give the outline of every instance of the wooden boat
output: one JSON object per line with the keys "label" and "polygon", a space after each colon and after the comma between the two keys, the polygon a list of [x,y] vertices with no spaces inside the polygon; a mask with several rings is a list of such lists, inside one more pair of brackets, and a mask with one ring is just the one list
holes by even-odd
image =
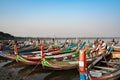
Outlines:
{"label": "wooden boat", "polygon": [[[59,70],[65,70],[77,68],[79,63],[78,58],[79,57],[75,57],[70,60],[56,61],[52,61],[44,59],[46,58],[42,59],[42,64],[46,69]],[[88,64],[89,64],[96,59],[94,58],[88,58],[87,60]],[[82,48],[81,47],[81,49],[82,49]]]}
{"label": "wooden boat", "polygon": [[120,76],[119,77],[120,73],[120,52],[111,52],[113,48],[110,49],[110,50],[101,56],[91,64],[90,64],[87,69],[85,60],[87,59],[85,59],[82,61],[80,61],[79,66],[80,64],[79,68],[80,76],[80,80],[115,80],[119,78]]}
{"label": "wooden boat", "polygon": [[[40,55],[41,51],[34,51],[30,52],[20,52],[19,55],[24,57],[25,58],[29,60],[40,60],[40,56],[38,59],[38,55]],[[17,55],[13,54],[13,50],[12,52],[10,51],[0,51],[0,57],[6,59],[10,59],[15,60],[16,59],[15,56]],[[45,54],[48,55],[55,54],[59,54],[60,53],[60,51],[55,51],[59,49],[57,48],[53,48],[55,49],[51,48],[47,50],[44,50],[44,52],[49,52]],[[63,51],[63,53],[73,51],[71,50],[64,50],[62,51],[61,52],[62,53]],[[50,54],[50,51],[54,51],[52,52]],[[31,58],[30,59],[30,57],[31,57]]]}
{"label": "wooden boat", "polygon": [[[75,57],[69,60],[59,61],[57,61],[43,60],[42,61],[42,65],[45,66],[46,69],[59,70],[67,70],[77,68],[79,63],[78,58],[79,57]],[[87,61],[88,65],[89,64],[97,58],[88,58]]]}
{"label": "wooden boat", "polygon": [[[115,80],[119,78],[120,78],[119,74],[120,76],[120,52],[112,52],[112,53],[104,58],[91,69],[93,70],[90,70],[90,72],[92,79],[97,80]],[[95,74],[96,72],[97,76],[93,74]]]}
{"label": "wooden boat", "polygon": [[[14,45],[15,54],[11,54],[9,52],[6,52],[6,51],[0,51],[0,57],[5,58],[5,59],[12,59],[12,60],[16,60],[21,62],[28,63],[28,64],[34,64],[35,65],[38,64],[38,63],[41,64],[41,63],[39,63],[39,60],[41,62],[41,58],[40,55],[37,55],[36,56],[32,54],[32,56],[28,54],[25,55],[22,55],[22,56],[21,55],[18,55],[18,51],[16,47],[16,45]],[[72,52],[72,53],[69,53],[69,54],[63,54],[63,55],[60,55],[58,56],[58,55],[56,55],[54,56],[52,55],[52,56],[48,56],[46,57],[47,59],[53,59],[56,58],[58,61],[60,57],[65,57],[65,56],[67,57],[67,56],[69,57],[71,55],[74,57],[74,56],[77,56],[77,52],[74,53],[72,51],[74,51],[74,49],[73,50],[69,50],[69,49],[71,49],[70,47],[68,50],[63,50],[62,52],[65,53],[65,52]],[[46,53],[48,55],[48,54],[51,55],[51,53]],[[58,54],[57,52],[53,52],[54,54],[57,53]],[[73,46],[76,47],[76,46]],[[35,60],[35,61],[32,61]],[[73,47],[72,47],[73,48]],[[17,52],[16,52],[17,51]],[[33,56],[34,56],[34,57]]]}
{"label": "wooden boat", "polygon": [[[13,60],[16,60],[16,57],[15,59],[16,55],[15,54],[5,51],[0,51],[0,58]],[[22,56],[31,57],[37,55],[33,53],[35,52],[32,53],[34,54],[28,54],[20,55],[18,56]],[[39,50],[39,52],[40,52],[40,51]]]}
{"label": "wooden boat", "polygon": [[[37,51],[33,51],[25,52],[19,52],[19,55],[29,55],[32,54],[30,55],[36,54],[40,54],[41,52],[41,50]],[[46,50],[45,48],[44,51],[45,52],[47,53],[57,51],[61,49],[57,47],[53,47],[55,48],[50,48]]]}
{"label": "wooden boat", "polygon": [[[70,49],[66,49],[61,51],[57,51],[46,53],[44,53],[46,57],[44,58],[49,59],[61,58],[59,57],[63,58],[61,57],[72,56],[72,55],[75,56],[79,53],[75,50],[77,50],[77,46],[75,46],[75,48],[74,46],[72,50],[72,48]],[[29,60],[33,60],[31,61],[36,60],[41,60],[41,54],[36,54],[38,55],[30,56],[25,56],[27,55],[20,56],[23,58]],[[76,52],[75,53],[75,51],[76,51]]]}
{"label": "wooden boat", "polygon": [[[46,58],[55,58],[56,57],[56,58],[59,58],[55,56],[55,57],[52,55],[65,54],[65,53],[70,53],[76,51],[78,47],[74,45],[71,46],[63,50],[59,50],[59,51],[53,51],[53,52],[44,53],[46,55]],[[21,55],[21,57],[28,60],[41,60],[41,51],[29,52],[27,53],[25,52],[25,55]],[[49,51],[49,49],[47,51],[44,50],[43,52],[46,52]],[[66,54],[66,56],[69,56],[70,54],[67,55],[67,54]],[[33,54],[30,56],[31,53]],[[36,54],[36,53],[39,53],[39,54]],[[65,55],[62,55],[65,56]],[[17,49],[17,48],[16,48]],[[35,54],[34,53],[35,53]],[[33,55],[34,54],[34,55]],[[29,55],[29,56],[28,56]]]}
{"label": "wooden boat", "polygon": [[[39,51],[39,46],[34,46],[28,45],[30,46],[25,46],[21,48],[18,48],[17,46],[18,51],[21,52],[36,51]],[[4,46],[3,50],[6,51],[7,48],[12,51],[14,50],[12,46],[12,48],[6,47]],[[47,47],[44,48],[45,50],[49,48]]]}
{"label": "wooden boat", "polygon": [[15,54],[11,54],[7,53],[9,54],[2,52],[4,51],[0,51],[0,57],[4,59],[10,59],[15,60]]}
{"label": "wooden boat", "polygon": [[[68,70],[69,69],[77,68],[79,63],[80,63],[78,60],[78,57],[77,58],[76,57],[71,59],[71,60],[64,60],[64,61],[50,61],[50,60],[42,59],[42,65],[45,66],[45,68],[47,68],[47,69],[53,69],[53,70]],[[100,60],[102,58],[102,55],[101,54],[93,57],[87,57],[86,61],[88,65],[90,64],[94,61],[100,56]],[[108,50],[107,49],[105,53],[108,53],[109,52],[109,49]],[[80,57],[81,55],[79,57]],[[81,63],[81,64],[83,64]],[[110,50],[111,51],[111,50]],[[85,57],[85,56],[84,56]]]}
{"label": "wooden boat", "polygon": [[[61,54],[68,53],[76,50],[74,48],[78,47],[74,45],[71,45],[71,46],[63,50],[59,50],[61,49],[57,47],[51,48],[50,48],[46,50],[46,49],[45,47],[44,51],[46,55],[51,55],[58,54],[63,53]],[[41,51],[42,50],[37,51],[33,51],[25,52],[19,52],[19,51],[18,49],[19,55],[34,56],[32,57],[36,56],[37,53],[37,57],[39,53],[40,55]],[[5,53],[10,55],[14,53],[12,50],[12,52],[10,51],[2,51],[2,53]]]}
{"label": "wooden boat", "polygon": [[[61,61],[70,59],[76,56],[78,56],[78,52],[71,52],[73,53],[63,54],[56,55],[50,56],[49,56],[44,57],[48,60],[57,61]],[[20,62],[31,65],[41,64],[41,57],[40,56],[36,57],[38,56],[34,57],[30,57],[30,61],[29,58],[22,57],[18,55],[16,55],[15,59],[19,62]]]}
{"label": "wooden boat", "polygon": [[114,51],[120,51],[120,46],[114,46]]}
{"label": "wooden boat", "polygon": [[[63,54],[55,55],[45,56],[45,59],[54,61],[58,61],[69,60],[74,57],[77,57],[79,53],[77,50],[76,52],[74,52]],[[17,55],[16,56],[16,60],[19,62],[26,63],[24,64],[34,65],[41,64],[41,61],[42,57],[38,55],[39,56],[34,57],[30,57],[26,56],[27,57],[23,56],[25,57]],[[85,45],[85,41],[80,47],[80,49]],[[43,52],[43,51],[42,50],[42,52]],[[16,53],[17,53],[17,52],[16,51]]]}

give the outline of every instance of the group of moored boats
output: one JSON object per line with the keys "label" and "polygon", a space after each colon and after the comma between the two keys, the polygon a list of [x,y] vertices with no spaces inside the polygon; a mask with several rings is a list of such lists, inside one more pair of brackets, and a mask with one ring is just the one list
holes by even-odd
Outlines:
{"label": "group of moored boats", "polygon": [[[56,46],[52,45],[52,46],[47,44],[47,45],[29,46],[19,48],[17,44],[15,43],[13,47],[9,50],[2,49],[2,46],[0,47],[1,49],[0,54],[0,58],[8,59],[13,60],[19,63],[22,63],[28,65],[42,65],[44,69],[57,70],[66,70],[78,68],[80,75],[80,80],[111,80],[119,78],[120,72],[120,46],[118,46],[113,42],[109,42],[105,43],[105,42],[101,40],[97,40],[99,41],[93,43],[92,46],[90,46],[84,41],[78,41],[77,43],[73,43],[68,46],[68,42],[65,42],[65,44],[61,44]],[[5,44],[0,43],[0,45],[4,45]],[[67,48],[66,46],[67,44]],[[12,51],[13,50],[15,51]]]}

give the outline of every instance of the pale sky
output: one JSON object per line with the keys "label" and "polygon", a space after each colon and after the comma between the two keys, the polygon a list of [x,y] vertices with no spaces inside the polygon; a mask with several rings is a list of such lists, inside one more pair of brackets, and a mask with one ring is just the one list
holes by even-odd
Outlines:
{"label": "pale sky", "polygon": [[0,31],[7,33],[9,33],[15,36],[32,37],[55,37],[53,36],[60,37],[120,37],[120,0],[0,0]]}

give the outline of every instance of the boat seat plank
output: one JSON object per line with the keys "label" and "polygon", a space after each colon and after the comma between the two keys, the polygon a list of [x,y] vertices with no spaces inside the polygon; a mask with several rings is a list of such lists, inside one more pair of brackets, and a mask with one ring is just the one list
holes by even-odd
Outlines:
{"label": "boat seat plank", "polygon": [[106,67],[99,66],[95,66],[93,67],[101,69],[111,70],[114,71],[112,70],[116,70],[116,68]]}

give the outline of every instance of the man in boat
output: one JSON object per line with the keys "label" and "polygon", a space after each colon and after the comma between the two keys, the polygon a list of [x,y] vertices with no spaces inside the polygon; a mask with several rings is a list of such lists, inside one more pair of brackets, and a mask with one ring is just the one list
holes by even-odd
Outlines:
{"label": "man in boat", "polygon": [[90,48],[90,47],[86,49],[87,56],[89,57],[93,57],[93,54],[96,54],[96,50],[98,45],[98,43],[94,42],[92,46],[92,48]]}
{"label": "man in boat", "polygon": [[92,47],[93,43],[88,40],[88,46],[91,47]]}
{"label": "man in boat", "polygon": [[40,46],[41,44],[41,43],[40,39],[37,39],[36,44],[36,46]]}
{"label": "man in boat", "polygon": [[100,42],[99,40],[99,44],[96,50],[98,51],[98,54],[100,54],[104,53],[107,48],[107,46],[105,42],[101,40]]}
{"label": "man in boat", "polygon": [[93,42],[95,43],[99,43],[99,38],[98,38]]}
{"label": "man in boat", "polygon": [[[97,56],[104,53],[107,48],[107,44],[103,41],[101,40],[100,39],[98,43],[94,43],[94,47],[93,50],[92,50],[88,53],[91,54],[92,58],[94,56]],[[96,55],[94,55],[94,54],[95,54]]]}
{"label": "man in boat", "polygon": [[63,45],[64,48],[66,48],[70,46],[70,41],[67,39],[66,39],[64,44]]}
{"label": "man in boat", "polygon": [[112,46],[114,46],[120,41],[115,41],[114,37],[112,41],[111,40]]}

